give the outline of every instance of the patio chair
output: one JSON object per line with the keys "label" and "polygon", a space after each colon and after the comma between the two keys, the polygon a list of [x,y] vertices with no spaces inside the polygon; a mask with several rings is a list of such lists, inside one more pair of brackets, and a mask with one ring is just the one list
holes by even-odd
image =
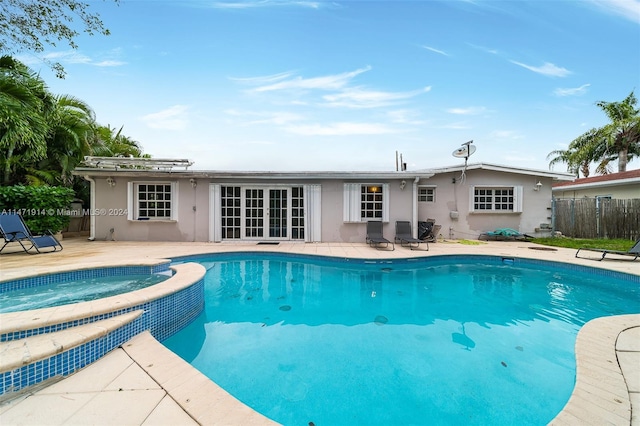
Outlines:
{"label": "patio chair", "polygon": [[401,246],[408,247],[412,250],[419,248],[421,244],[425,244],[427,252],[429,249],[428,242],[413,237],[411,226],[411,223],[408,221],[396,221],[395,228],[396,229],[395,242],[400,242]]}
{"label": "patio chair", "polygon": [[490,231],[482,233],[478,238],[479,240],[504,241],[512,241],[516,240],[521,241],[529,241],[535,238],[527,234],[523,234],[516,230],[509,228],[499,228],[494,231]]}
{"label": "patio chair", "polygon": [[[0,254],[9,243],[19,243],[22,248],[29,254],[35,254],[62,250],[63,248],[59,241],[50,232],[46,235],[34,236],[28,228],[21,215],[16,213],[2,213],[0,216],[0,232],[3,236],[5,242],[0,250]],[[52,249],[54,250],[41,251],[41,249]]]}
{"label": "patio chair", "polygon": [[[591,248],[579,248],[575,255],[576,258],[579,258],[578,254],[582,251],[590,251],[595,252],[602,253],[602,256],[598,259],[592,258],[590,259],[601,261],[604,259],[607,254],[611,254],[623,256],[629,256],[634,258],[628,259],[623,258],[619,259],[611,259],[613,260],[617,260],[634,261],[640,257],[640,239],[638,239],[633,246],[627,251],[621,251],[605,249]],[[582,257],[585,258],[589,257]]]}
{"label": "patio chair", "polygon": [[[387,248],[391,243],[392,247],[392,250],[395,250],[395,244],[383,237],[383,223],[380,221],[367,221],[367,228],[366,241],[370,246],[378,249],[383,248]],[[382,246],[384,243],[384,247]]]}

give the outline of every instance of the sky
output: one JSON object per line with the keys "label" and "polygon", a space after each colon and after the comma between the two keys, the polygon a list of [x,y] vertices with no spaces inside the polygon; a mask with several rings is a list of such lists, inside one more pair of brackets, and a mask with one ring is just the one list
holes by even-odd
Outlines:
{"label": "sky", "polygon": [[[88,103],[95,111],[98,123],[120,129],[143,146],[144,151],[156,158],[186,158],[195,162],[191,169],[259,171],[394,171],[400,154],[409,171],[460,165],[465,161],[451,154],[471,139],[477,150],[468,161],[549,170],[548,153],[567,148],[571,141],[588,130],[608,123],[607,117],[594,103],[621,101],[634,90],[640,98],[640,0],[519,0],[305,1],[121,0],[90,1],[90,11],[97,12],[112,35],[79,36],[75,51],[61,44],[44,52],[44,58],[62,63],[68,75],[59,80],[35,54],[17,57],[43,76],[52,93],[72,95]],[[640,168],[639,158],[629,164],[628,169]],[[562,163],[550,170],[567,172]]]}

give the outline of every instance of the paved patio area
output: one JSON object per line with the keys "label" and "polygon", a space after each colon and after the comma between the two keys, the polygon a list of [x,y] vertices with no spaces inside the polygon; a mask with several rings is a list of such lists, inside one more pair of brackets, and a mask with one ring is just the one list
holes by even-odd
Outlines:
{"label": "paved patio area", "polygon": [[[242,404],[161,345],[145,332],[90,366],[70,376],[0,404],[0,425],[57,425],[88,424],[119,425],[272,424],[272,422]],[[397,247],[395,251],[376,250],[365,244],[333,243],[312,244],[284,242],[277,245],[257,245],[253,243],[193,243],[89,241],[83,238],[63,240],[63,252],[31,256],[19,253],[0,256],[0,281],[33,275],[91,267],[147,263],[182,255],[236,251],[267,251],[363,258],[398,258],[454,254],[478,254],[560,261],[640,275],[640,262],[609,260],[601,262],[574,258],[575,250],[563,249],[548,250],[531,243],[511,241],[486,242],[476,245],[462,244],[456,241],[445,241],[431,244],[428,252]],[[640,305],[639,314],[600,319],[588,323],[579,333],[576,346],[577,360],[577,383],[570,402],[553,424],[593,424],[640,425]]]}

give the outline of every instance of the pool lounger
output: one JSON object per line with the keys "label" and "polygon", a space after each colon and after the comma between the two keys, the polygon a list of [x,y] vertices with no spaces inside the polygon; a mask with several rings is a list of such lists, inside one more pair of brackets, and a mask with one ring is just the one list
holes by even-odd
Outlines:
{"label": "pool lounger", "polygon": [[[593,252],[602,253],[602,255],[599,259],[593,258],[590,259],[601,261],[604,259],[607,254],[612,254],[621,256],[625,256],[634,257],[631,259],[623,259],[625,258],[616,259],[614,260],[634,261],[640,257],[640,238],[635,243],[633,247],[627,251],[621,251],[604,249],[592,248],[579,248],[574,257],[579,258],[578,254],[582,251],[589,251]],[[589,257],[582,257],[587,259]]]}
{"label": "pool lounger", "polygon": [[[16,213],[2,213],[0,216],[0,230],[5,242],[0,250],[0,254],[9,243],[19,243],[25,252],[29,254],[36,254],[48,252],[61,251],[63,248],[59,241],[52,234],[36,236],[32,234],[20,214]],[[52,248],[54,250],[40,251],[46,249]]]}

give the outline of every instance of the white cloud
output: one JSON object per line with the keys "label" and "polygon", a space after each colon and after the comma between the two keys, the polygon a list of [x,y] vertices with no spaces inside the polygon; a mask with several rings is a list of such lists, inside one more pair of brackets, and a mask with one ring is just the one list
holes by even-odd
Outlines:
{"label": "white cloud", "polygon": [[291,77],[295,73],[292,71],[289,71],[271,75],[254,77],[243,78],[239,77],[229,77],[230,80],[242,83],[257,85],[261,85],[278,81]]}
{"label": "white cloud", "polygon": [[371,70],[371,66],[369,66],[352,71],[338,74],[312,78],[304,78],[298,77],[259,87],[253,90],[259,92],[263,92],[279,90],[302,89],[338,90],[344,87],[355,77],[360,74]]}
{"label": "white cloud", "polygon": [[451,114],[462,115],[477,115],[486,112],[486,108],[484,107],[467,107],[465,108],[450,108],[445,111],[449,113]]}
{"label": "white cloud", "polygon": [[188,121],[187,110],[188,112],[188,106],[182,105],[175,105],[158,112],[145,115],[141,119],[148,127],[156,129],[177,130],[183,130],[186,128]]}
{"label": "white cloud", "polygon": [[233,109],[225,110],[226,115],[247,119],[246,124],[273,124],[282,126],[293,122],[305,119],[302,115],[284,111],[263,112],[249,111],[242,111]]}
{"label": "white cloud", "polygon": [[264,0],[260,1],[247,1],[225,2],[211,2],[208,7],[219,9],[244,9],[266,7],[271,7],[294,6],[316,9],[318,9],[324,4],[320,2],[304,1],[275,1]]}
{"label": "white cloud", "polygon": [[[97,61],[86,55],[74,50],[51,52],[44,55],[40,58],[32,55],[17,58],[26,65],[32,65],[40,63],[44,60],[50,62],[58,62],[62,64],[83,64],[101,67],[113,67],[125,65],[126,62],[115,60],[105,60]],[[112,54],[119,54],[119,49],[112,50]]]}
{"label": "white cloud", "polygon": [[81,63],[88,64],[92,62],[91,58],[76,51],[71,50],[71,51],[56,52],[52,52],[44,55],[44,59],[57,62],[75,64]]}
{"label": "white cloud", "polygon": [[506,139],[510,140],[521,139],[524,137],[522,135],[515,131],[507,130],[495,130],[495,131],[490,132],[489,137],[493,139]]}
{"label": "white cloud", "polygon": [[408,99],[431,90],[431,87],[426,87],[423,89],[407,92],[387,92],[367,90],[360,88],[356,88],[346,89],[340,93],[322,96],[329,106],[339,107],[360,108],[371,108],[384,106],[392,104],[397,101]]}
{"label": "white cloud", "polygon": [[519,62],[511,60],[510,62],[536,73],[548,76],[557,77],[564,77],[572,73],[570,71],[561,67],[559,67],[551,63],[545,62],[543,66],[537,67],[529,65]]}
{"label": "white cloud", "polygon": [[396,110],[387,112],[387,115],[392,123],[401,124],[417,125],[421,125],[427,123],[423,120],[419,119],[420,115],[417,111],[402,109],[404,110]]}
{"label": "white cloud", "polygon": [[364,123],[342,122],[325,125],[310,125],[292,126],[285,128],[288,132],[301,135],[312,136],[333,136],[356,135],[373,135],[395,133],[398,131],[377,123]]}
{"label": "white cloud", "polygon": [[602,9],[623,17],[636,23],[640,23],[640,1],[636,0],[591,0],[591,2]]}
{"label": "white cloud", "polygon": [[450,56],[449,54],[443,51],[429,46],[423,45],[422,47],[425,49],[438,54],[445,56]]}
{"label": "white cloud", "polygon": [[482,46],[476,45],[472,43],[466,43],[470,46],[476,49],[492,54],[496,55],[500,52],[496,49],[493,49]]}
{"label": "white cloud", "polygon": [[562,97],[567,96],[571,96],[582,95],[586,93],[588,88],[591,84],[585,84],[581,86],[576,88],[558,88],[554,90],[554,95]]}
{"label": "white cloud", "polygon": [[93,63],[91,64],[100,67],[114,67],[121,66],[126,64],[126,62],[113,60],[107,60],[99,62]]}
{"label": "white cloud", "polygon": [[437,128],[454,130],[460,130],[469,129],[472,127],[467,124],[463,122],[454,122],[439,126]]}

